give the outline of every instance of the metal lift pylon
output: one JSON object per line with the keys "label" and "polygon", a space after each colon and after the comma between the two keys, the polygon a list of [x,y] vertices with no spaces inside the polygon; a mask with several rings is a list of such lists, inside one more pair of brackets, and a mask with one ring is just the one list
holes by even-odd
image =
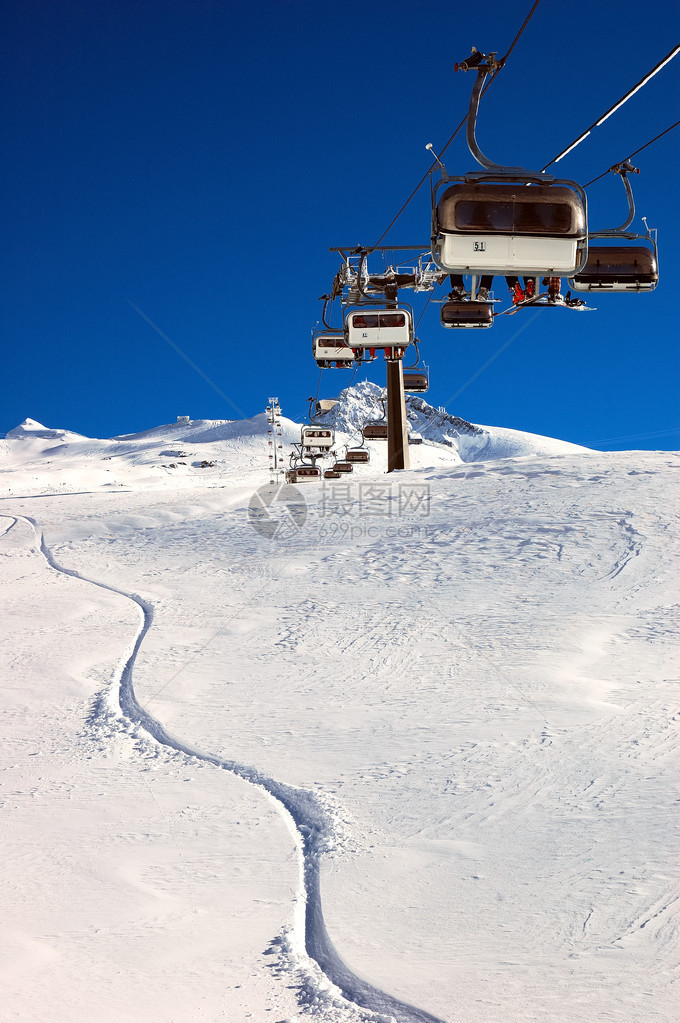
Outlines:
{"label": "metal lift pylon", "polygon": [[387,441],[388,447],[387,472],[410,468],[410,464],[402,362],[401,358],[387,360],[386,364],[387,394],[387,422],[388,430]]}

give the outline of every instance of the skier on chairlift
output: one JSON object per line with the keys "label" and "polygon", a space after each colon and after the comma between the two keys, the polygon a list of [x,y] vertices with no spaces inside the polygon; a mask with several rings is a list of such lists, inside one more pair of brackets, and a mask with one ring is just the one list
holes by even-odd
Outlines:
{"label": "skier on chairlift", "polygon": [[[451,299],[460,301],[470,296],[465,287],[463,275],[451,273],[449,276],[452,288]],[[485,275],[481,277],[475,300],[482,302],[488,302],[489,298],[489,294],[493,281],[493,275]]]}
{"label": "skier on chairlift", "polygon": [[526,300],[534,297],[535,291],[535,283],[534,278],[528,277],[524,277],[524,288],[520,283],[518,276],[506,276],[505,279],[511,294],[514,306]]}

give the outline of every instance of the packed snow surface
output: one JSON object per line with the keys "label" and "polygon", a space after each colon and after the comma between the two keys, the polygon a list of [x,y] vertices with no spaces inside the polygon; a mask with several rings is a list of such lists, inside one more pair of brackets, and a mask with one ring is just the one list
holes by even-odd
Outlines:
{"label": "packed snow surface", "polygon": [[[246,1021],[510,1023],[676,1022],[678,954],[677,788],[678,784],[677,551],[677,453],[597,453],[552,439],[466,423],[410,396],[411,471],[385,475],[385,444],[370,444],[371,462],[340,481],[270,487],[267,419],[176,424],[100,441],[27,420],[0,441],[3,705],[0,775],[3,822],[2,1019],[40,1023]],[[360,384],[326,416],[342,444],[358,444],[361,424],[382,414],[377,388]],[[284,454],[299,437],[299,424],[282,419]]]}

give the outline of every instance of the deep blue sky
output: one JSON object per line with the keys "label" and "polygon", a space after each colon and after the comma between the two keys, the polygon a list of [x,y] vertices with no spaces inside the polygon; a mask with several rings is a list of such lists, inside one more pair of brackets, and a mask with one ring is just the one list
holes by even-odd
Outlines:
{"label": "deep blue sky", "polygon": [[[319,377],[310,352],[310,333],[338,264],[331,245],[375,242],[429,165],[426,142],[440,148],[466,110],[474,76],[452,72],[473,46],[504,53],[532,4],[491,0],[485,4],[278,0],[8,0],[1,19],[3,161],[0,169],[3,222],[1,315],[4,363],[0,433],[27,417],[97,437],[136,431],[188,414],[193,418],[232,418],[239,414],[131,308],[136,304],[247,416],[262,410],[268,395],[279,395],[285,415],[300,417]],[[680,437],[677,328],[680,240],[677,187],[680,127],[635,158],[642,173],[633,179],[639,213],[659,229],[661,284],[653,294],[592,297],[597,313],[545,310],[452,402],[452,397],[533,313],[500,319],[489,332],[444,331],[431,305],[419,329],[433,384],[427,399],[475,422],[507,426],[603,447],[677,448]],[[477,134],[483,150],[495,161],[540,168],[591,123],[680,41],[680,12],[676,0],[659,0],[645,8],[631,0],[543,0],[505,68],[484,99]],[[680,56],[558,166],[561,174],[587,182],[678,119]],[[591,228],[619,223],[625,211],[622,185],[611,174],[589,190]],[[424,188],[388,237],[394,243],[429,242],[429,194]],[[461,135],[445,154],[450,174],[474,169]],[[320,396],[331,397],[348,382],[348,372],[325,371]],[[383,380],[381,363],[368,375]]]}

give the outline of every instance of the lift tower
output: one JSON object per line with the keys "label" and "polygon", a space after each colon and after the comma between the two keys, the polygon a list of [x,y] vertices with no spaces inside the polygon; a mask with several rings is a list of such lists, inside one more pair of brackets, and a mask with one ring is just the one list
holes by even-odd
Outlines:
{"label": "lift tower", "polygon": [[402,358],[388,358],[386,362],[387,388],[387,440],[388,444],[387,467],[388,472],[410,468],[407,422],[406,416]]}

